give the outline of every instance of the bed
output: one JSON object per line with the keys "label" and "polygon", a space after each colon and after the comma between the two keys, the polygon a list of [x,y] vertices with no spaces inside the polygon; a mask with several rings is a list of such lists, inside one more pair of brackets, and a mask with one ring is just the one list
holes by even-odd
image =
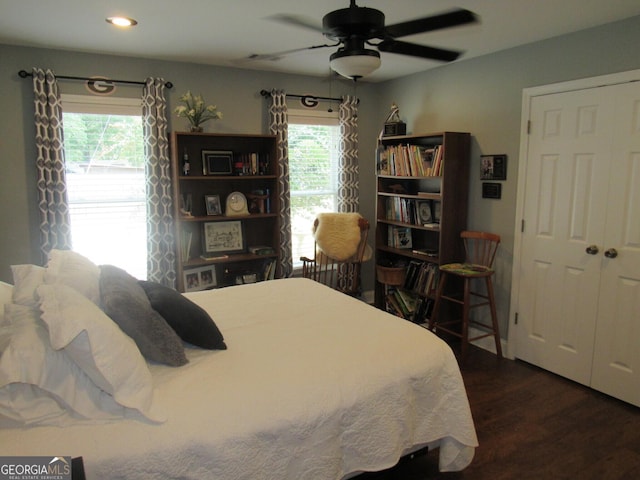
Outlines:
{"label": "bed", "polygon": [[393,466],[403,455],[427,447],[438,450],[440,471],[461,471],[472,461],[477,440],[466,394],[457,362],[449,347],[429,331],[308,279],[291,278],[185,294],[186,298],[208,312],[223,336],[226,349],[206,349],[183,343],[187,364],[175,367],[146,361],[153,384],[153,402],[143,414],[128,407],[104,418],[89,419],[65,414],[48,423],[28,425],[4,418],[0,438],[1,455],[42,456],[59,455],[82,457],[87,479],[179,478],[184,479],[338,479],[352,477],[363,471],[378,471]]}

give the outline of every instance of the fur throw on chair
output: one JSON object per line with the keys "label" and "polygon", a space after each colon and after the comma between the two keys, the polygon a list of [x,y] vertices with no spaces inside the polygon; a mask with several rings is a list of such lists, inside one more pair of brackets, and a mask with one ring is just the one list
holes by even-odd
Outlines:
{"label": "fur throw on chair", "polygon": [[319,213],[314,223],[313,234],[318,247],[327,256],[338,261],[343,261],[348,259],[357,253],[361,237],[361,231],[359,225],[360,214],[356,213]]}

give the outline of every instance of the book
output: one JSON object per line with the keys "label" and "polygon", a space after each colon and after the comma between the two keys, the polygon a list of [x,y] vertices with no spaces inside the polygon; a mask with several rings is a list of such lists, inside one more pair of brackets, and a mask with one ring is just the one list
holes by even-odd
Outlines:
{"label": "book", "polygon": [[275,253],[275,249],[273,247],[261,245],[257,245],[259,246],[250,246],[248,249],[250,253],[257,255],[271,255]]}

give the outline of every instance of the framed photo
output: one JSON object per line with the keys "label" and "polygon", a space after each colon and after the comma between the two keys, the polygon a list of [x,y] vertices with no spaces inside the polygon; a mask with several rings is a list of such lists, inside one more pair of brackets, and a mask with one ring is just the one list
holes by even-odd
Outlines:
{"label": "framed photo", "polygon": [[203,173],[206,175],[231,175],[233,171],[232,169],[233,161],[233,152],[229,151],[209,150],[203,150],[202,155]]}
{"label": "framed photo", "polygon": [[418,219],[422,225],[429,224],[433,223],[432,214],[432,202],[429,200],[418,200],[416,205],[417,209]]}
{"label": "framed photo", "polygon": [[481,165],[480,180],[506,180],[506,171],[507,155],[481,155]]}
{"label": "framed photo", "polygon": [[185,291],[187,292],[203,290],[217,286],[216,285],[216,276],[215,267],[212,265],[186,270],[183,272],[184,278],[183,277]]}
{"label": "framed photo", "polygon": [[221,204],[219,195],[205,195],[205,199],[206,211],[207,215],[221,215],[222,213]]}
{"label": "framed photo", "polygon": [[242,221],[224,221],[222,222],[210,222],[204,223],[204,230],[203,247],[205,254],[216,253],[239,253],[245,251],[242,225]]}

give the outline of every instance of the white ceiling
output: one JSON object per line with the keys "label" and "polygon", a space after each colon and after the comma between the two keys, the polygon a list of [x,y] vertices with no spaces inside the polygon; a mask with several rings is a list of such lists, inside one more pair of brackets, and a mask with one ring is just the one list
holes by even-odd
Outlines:
{"label": "white ceiling", "polygon": [[[327,48],[291,54],[279,60],[247,61],[248,55],[278,52],[326,43],[321,33],[276,21],[273,17],[278,14],[301,16],[320,26],[323,15],[330,11],[349,6],[349,0],[99,0],[0,0],[0,43],[188,62],[321,76],[329,75],[329,55],[337,48]],[[467,8],[479,15],[481,23],[401,38],[406,41],[445,48],[465,51],[457,61],[619,20],[640,14],[640,0],[359,0],[358,5],[379,9],[385,13],[387,25],[439,13],[455,7]],[[382,52],[382,67],[364,81],[382,81],[437,67],[442,63]],[[140,23],[135,28],[124,31],[105,23],[105,17],[123,15],[135,18]]]}

